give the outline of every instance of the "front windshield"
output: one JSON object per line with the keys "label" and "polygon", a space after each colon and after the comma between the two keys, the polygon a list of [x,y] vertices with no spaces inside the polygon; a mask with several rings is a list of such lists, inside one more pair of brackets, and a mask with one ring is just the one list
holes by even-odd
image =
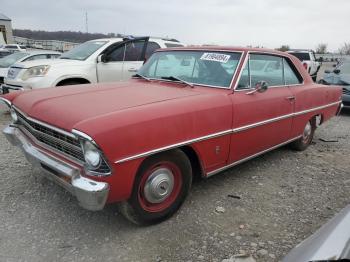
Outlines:
{"label": "front windshield", "polygon": [[84,60],[85,60],[90,56],[97,50],[108,42],[109,41],[90,41],[82,44],[63,54],[60,58],[61,59]]}
{"label": "front windshield", "polygon": [[235,71],[239,62],[241,55],[240,53],[213,51],[166,51],[153,54],[144,66],[137,72],[141,75],[151,79],[170,80],[172,78],[176,78],[194,84],[209,86],[229,88]]}
{"label": "front windshield", "polygon": [[29,55],[28,53],[22,52],[18,52],[7,56],[0,59],[0,68],[5,68],[9,67],[18,61],[22,58]]}

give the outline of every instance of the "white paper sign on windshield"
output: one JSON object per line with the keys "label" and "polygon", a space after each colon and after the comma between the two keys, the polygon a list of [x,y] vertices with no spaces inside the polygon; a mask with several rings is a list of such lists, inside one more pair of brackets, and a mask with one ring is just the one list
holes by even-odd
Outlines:
{"label": "white paper sign on windshield", "polygon": [[201,57],[200,59],[202,60],[213,61],[219,62],[221,63],[225,63],[230,59],[230,55],[223,54],[217,53],[204,53]]}

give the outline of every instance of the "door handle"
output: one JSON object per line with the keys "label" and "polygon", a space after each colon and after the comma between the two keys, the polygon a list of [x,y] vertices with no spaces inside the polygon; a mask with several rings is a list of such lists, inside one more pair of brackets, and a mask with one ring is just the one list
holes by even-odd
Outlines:
{"label": "door handle", "polygon": [[285,98],[290,101],[294,101],[295,100],[295,96],[289,96]]}
{"label": "door handle", "polygon": [[136,72],[139,71],[135,68],[129,68],[128,71],[131,72]]}

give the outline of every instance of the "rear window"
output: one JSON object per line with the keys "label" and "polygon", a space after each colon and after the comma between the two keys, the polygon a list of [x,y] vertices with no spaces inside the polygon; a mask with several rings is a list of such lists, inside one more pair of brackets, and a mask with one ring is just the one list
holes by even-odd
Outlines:
{"label": "rear window", "polygon": [[303,52],[291,52],[293,53],[289,53],[295,56],[301,61],[310,61],[310,57],[309,53]]}

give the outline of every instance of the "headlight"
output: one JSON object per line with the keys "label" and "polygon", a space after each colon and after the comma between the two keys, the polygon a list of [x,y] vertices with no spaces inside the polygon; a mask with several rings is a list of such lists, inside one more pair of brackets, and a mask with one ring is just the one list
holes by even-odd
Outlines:
{"label": "headlight", "polygon": [[18,117],[14,109],[12,108],[11,107],[10,112],[11,116],[14,123],[16,123],[18,121]]}
{"label": "headlight", "polygon": [[101,155],[100,151],[97,148],[92,142],[88,141],[84,141],[83,144],[84,157],[87,165],[92,168],[94,169],[98,168],[101,163],[102,158]]}
{"label": "headlight", "polygon": [[25,81],[30,78],[38,76],[45,76],[49,70],[50,66],[48,65],[40,65],[42,66],[38,66],[32,67],[30,68],[25,71],[21,78],[24,82]]}

